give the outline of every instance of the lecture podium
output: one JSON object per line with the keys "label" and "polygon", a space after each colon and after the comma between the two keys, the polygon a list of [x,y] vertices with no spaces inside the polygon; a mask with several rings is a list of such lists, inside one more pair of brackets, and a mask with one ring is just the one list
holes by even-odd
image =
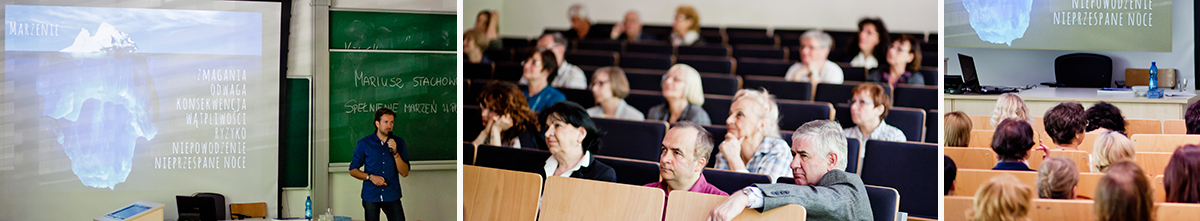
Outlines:
{"label": "lecture podium", "polygon": [[[1200,96],[1174,97],[1164,97],[1160,99],[1151,99],[1144,97],[1136,97],[1131,93],[1099,93],[1097,88],[1052,88],[1041,87],[1018,92],[1018,94],[1026,103],[1031,116],[1042,116],[1046,111],[1062,102],[1075,101],[1087,108],[1100,101],[1104,101],[1114,105],[1120,109],[1126,119],[1155,119],[1159,120],[1176,119],[1183,119],[1186,107],[1191,103],[1196,101]],[[991,116],[999,95],[963,94],[944,94],[945,106],[952,111],[962,111],[970,116]],[[1200,91],[1190,91],[1194,94]]]}

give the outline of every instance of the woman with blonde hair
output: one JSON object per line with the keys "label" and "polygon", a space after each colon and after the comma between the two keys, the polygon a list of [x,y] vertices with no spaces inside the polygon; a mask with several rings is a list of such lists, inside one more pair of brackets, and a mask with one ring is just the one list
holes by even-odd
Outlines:
{"label": "woman with blonde hair", "polygon": [[673,46],[690,46],[700,39],[699,29],[700,31],[700,19],[696,9],[689,5],[682,5],[677,8],[672,27],[672,32],[670,36],[670,41]]}
{"label": "woman with blonde hair", "polygon": [[773,96],[765,90],[741,89],[736,94],[730,107],[730,114],[726,121],[728,129],[725,139],[719,146],[719,152],[716,156],[715,168],[768,175],[773,179],[780,177],[792,177],[792,169],[789,165],[793,159],[790,146],[781,137],[779,131],[779,110]]}
{"label": "woman with blonde hair", "polygon": [[704,125],[711,125],[711,120],[708,114],[701,106],[704,102],[703,86],[698,71],[686,64],[676,64],[669,69],[663,77],[662,83],[662,93],[667,102],[650,108],[646,115],[646,119],[665,121],[672,124],[678,121],[689,121]]}
{"label": "woman with blonde hair", "polygon": [[598,68],[592,76],[592,80],[589,89],[593,94],[596,106],[586,109],[590,116],[596,118],[611,118],[641,121],[645,119],[644,114],[630,105],[624,100],[628,95],[630,90],[629,83],[623,70],[620,67],[610,66]]}
{"label": "woman with blonde hair", "polygon": [[1036,185],[1039,198],[1048,199],[1075,199],[1077,186],[1079,179],[1079,172],[1073,160],[1065,157],[1052,157],[1044,160],[1037,171]]}
{"label": "woman with blonde hair", "polygon": [[995,106],[990,122],[992,126],[995,126],[1005,119],[1010,118],[1016,118],[1020,120],[1024,120],[1032,124],[1033,122],[1026,104],[1018,94],[1014,93],[1007,93],[1000,95]]}
{"label": "woman with blonde hair", "polygon": [[1029,220],[1028,216],[1032,209],[1033,190],[1029,187],[1022,183],[1014,176],[1010,174],[1004,174],[992,178],[976,191],[975,198],[972,209],[966,213],[968,220],[977,221],[998,221]]}
{"label": "woman with blonde hair", "polygon": [[1099,134],[1094,142],[1093,153],[1089,165],[1091,172],[1096,173],[1104,172],[1108,167],[1117,162],[1124,161],[1135,161],[1136,157],[1135,150],[1130,139],[1126,137],[1118,131],[1107,131]]}
{"label": "woman with blonde hair", "polygon": [[970,140],[970,132],[972,129],[972,123],[968,115],[961,111],[954,111],[944,115],[945,138],[945,146],[950,147],[967,147]]}

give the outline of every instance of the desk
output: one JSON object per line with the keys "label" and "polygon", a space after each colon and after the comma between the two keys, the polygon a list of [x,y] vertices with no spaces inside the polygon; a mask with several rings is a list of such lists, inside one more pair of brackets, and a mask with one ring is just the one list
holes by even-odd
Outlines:
{"label": "desk", "polygon": [[[1020,97],[1025,101],[1032,116],[1044,116],[1046,111],[1062,102],[1075,101],[1081,103],[1085,109],[1102,100],[1112,104],[1120,109],[1126,119],[1182,119],[1187,105],[1197,100],[1200,96],[1184,97],[1165,97],[1161,99],[1150,99],[1143,97],[1135,97],[1131,94],[1099,94],[1096,88],[1048,88],[1041,87],[1019,92]],[[1000,95],[963,95],[945,94],[945,106],[952,111],[962,111],[968,115],[975,116],[991,116],[997,99]]]}

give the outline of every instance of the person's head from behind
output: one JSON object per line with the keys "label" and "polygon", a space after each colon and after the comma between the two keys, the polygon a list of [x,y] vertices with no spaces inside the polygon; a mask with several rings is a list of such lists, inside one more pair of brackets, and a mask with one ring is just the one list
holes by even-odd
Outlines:
{"label": "person's head from behind", "polygon": [[714,147],[712,136],[704,127],[696,123],[688,121],[680,121],[673,124],[662,141],[659,164],[660,169],[659,173],[661,178],[669,183],[672,181],[689,181],[694,182],[700,175],[708,161],[711,153]]}
{"label": "person's head from behind", "polygon": [[880,44],[890,43],[890,35],[882,20],[878,18],[863,18],[858,24],[857,44],[862,53],[874,56],[875,55],[882,55],[888,46],[887,45],[880,47]]}
{"label": "person's head from behind", "polygon": [[916,72],[920,67],[922,57],[922,53],[920,50],[920,41],[908,34],[904,34],[890,42],[887,60],[889,65],[900,67],[909,72]]}
{"label": "person's head from behind", "polygon": [[943,181],[944,183],[944,191],[943,195],[950,196],[948,195],[953,195],[954,191],[956,190],[955,183],[957,172],[957,167],[955,163],[952,159],[945,155],[943,155],[944,159],[944,169],[943,167],[944,175]]}
{"label": "person's head from behind", "polygon": [[563,61],[563,57],[565,53],[568,41],[561,33],[557,32],[543,34],[537,41],[537,50],[548,50],[553,53],[556,57],[555,61],[556,65],[560,65]]}
{"label": "person's head from behind", "polygon": [[1164,176],[1163,183],[1166,196],[1166,202],[1189,203],[1200,203],[1200,146],[1193,144],[1187,144],[1176,149],[1173,153],[1164,172]]}
{"label": "person's head from behind", "polygon": [[1075,199],[1075,192],[1079,180],[1079,172],[1073,160],[1065,157],[1053,157],[1044,159],[1037,170],[1036,185],[1039,198],[1052,199]]}
{"label": "person's head from behind", "polygon": [[480,52],[488,47],[490,43],[486,38],[485,33],[481,30],[469,30],[464,33],[463,40],[463,47],[464,53],[469,53]]}
{"label": "person's head from behind", "polygon": [[504,140],[509,140],[518,136],[528,130],[533,130],[532,126],[537,124],[536,117],[529,107],[526,98],[516,85],[505,81],[493,81],[488,83],[484,86],[477,99],[481,108],[481,116],[484,126],[495,123],[495,121],[505,121],[512,126],[508,130],[504,130],[501,134]]}
{"label": "person's head from behind", "polygon": [[704,99],[703,87],[700,76],[698,71],[686,64],[674,64],[663,77],[661,84],[663,95],[668,101],[681,101],[686,100],[689,104],[698,105],[703,105]]}
{"label": "person's head from behind", "polygon": [[951,147],[967,147],[970,140],[970,133],[972,129],[972,123],[968,115],[961,111],[954,111],[944,115],[945,138],[946,146]]}
{"label": "person's head from behind", "polygon": [[1028,217],[1032,210],[1033,190],[1028,186],[1022,183],[1014,176],[1010,174],[1003,174],[992,178],[977,189],[973,205],[971,210],[967,212],[967,216],[968,220],[979,221],[1001,221],[1028,220]]}
{"label": "person's head from behind", "polygon": [[568,17],[570,20],[573,29],[578,30],[584,30],[590,28],[590,21],[586,9],[583,4],[577,3],[568,8]]}
{"label": "person's head from behind", "polygon": [[374,117],[374,124],[376,129],[376,133],[382,135],[390,135],[393,129],[394,121],[396,114],[393,110],[386,108],[380,108],[375,112]]}
{"label": "person's head from behind", "polygon": [[812,120],[797,128],[792,137],[792,149],[793,159],[790,165],[796,185],[816,185],[826,173],[834,169],[843,170],[848,166],[845,158],[847,153],[847,140],[842,131],[841,125],[835,121],[829,120]]}
{"label": "person's head from behind", "polygon": [[813,62],[826,62],[831,49],[833,48],[833,38],[828,34],[821,31],[807,31],[800,36],[800,48],[801,62],[808,64],[813,64]]}
{"label": "person's head from behind", "polygon": [[779,116],[778,106],[773,96],[764,89],[759,90],[749,89],[741,89],[735,95],[729,111],[729,115],[725,122],[728,127],[728,133],[732,134],[736,137],[754,137],[754,135],[775,138],[780,138],[778,122]]}
{"label": "person's head from behind", "polygon": [[1087,123],[1085,110],[1081,104],[1074,102],[1065,102],[1057,105],[1046,112],[1044,118],[1044,123],[1046,132],[1055,143],[1061,146],[1066,145],[1074,146],[1080,144],[1083,140]]}
{"label": "person's head from behind", "polygon": [[624,71],[620,67],[612,66],[608,66],[597,69],[592,76],[589,88],[593,95],[594,99],[597,103],[603,102],[612,99],[624,99],[629,93],[629,84]]}
{"label": "person's head from behind", "polygon": [[689,5],[682,5],[677,7],[674,19],[673,28],[674,32],[681,35],[690,31],[698,31],[700,28],[700,19],[698,13],[695,8]]}
{"label": "person's head from behind", "polygon": [[1125,120],[1120,111],[1117,107],[1109,103],[1101,101],[1086,110],[1086,118],[1087,122],[1086,131],[1093,131],[1101,128],[1113,131],[1124,133],[1126,124]]}
{"label": "person's head from behind", "polygon": [[1115,164],[1107,170],[1105,174],[1099,181],[1095,191],[1094,204],[1094,210],[1097,221],[1142,220],[1150,220],[1154,207],[1152,190],[1147,178],[1143,172],[1133,161],[1123,161]]}
{"label": "person's head from behind", "polygon": [[629,38],[636,38],[636,35],[641,33],[643,25],[640,20],[640,16],[638,12],[634,10],[630,10],[624,15],[624,19],[620,25],[622,25],[626,34],[631,36]]}
{"label": "person's head from behind", "polygon": [[852,121],[857,125],[874,125],[878,124],[887,117],[888,111],[892,108],[890,99],[882,86],[876,83],[871,83],[867,82],[859,85],[852,89],[852,98],[849,102],[851,105],[851,115]]}
{"label": "person's head from behind", "polygon": [[1129,160],[1136,160],[1135,150],[1130,139],[1119,132],[1113,131],[1108,131],[1099,134],[1093,144],[1093,157],[1090,161],[1089,166],[1096,171],[1103,172],[1114,163]]}
{"label": "person's head from behind", "polygon": [[1032,127],[1027,121],[1014,119],[1010,118],[1003,121],[997,126],[993,136],[993,140],[991,145],[999,160],[1012,162],[1025,160],[1029,151],[1035,143],[1034,143]]}
{"label": "person's head from behind", "polygon": [[537,50],[522,62],[523,68],[523,77],[527,79],[531,82],[553,82],[557,75],[559,66],[558,63],[554,62],[556,58],[555,54],[546,50]]}
{"label": "person's head from behind", "polygon": [[1010,118],[1015,118],[1032,122],[1032,118],[1030,117],[1028,108],[1022,98],[1016,93],[1005,93],[998,97],[993,113],[990,119],[990,123],[994,126],[999,124],[1002,120]]}
{"label": "person's head from behind", "polygon": [[596,152],[600,147],[600,143],[598,131],[594,123],[583,107],[576,103],[569,101],[561,101],[549,107],[543,109],[539,115],[539,122],[544,122],[541,126],[544,132],[547,146],[551,153],[560,154],[578,154],[582,155],[584,151]]}
{"label": "person's head from behind", "polygon": [[1200,102],[1192,102],[1187,108],[1184,116],[1187,134],[1200,134]]}
{"label": "person's head from behind", "polygon": [[489,10],[484,9],[486,10],[481,10],[477,15],[477,17],[475,25],[475,30],[486,31],[490,23],[492,12]]}

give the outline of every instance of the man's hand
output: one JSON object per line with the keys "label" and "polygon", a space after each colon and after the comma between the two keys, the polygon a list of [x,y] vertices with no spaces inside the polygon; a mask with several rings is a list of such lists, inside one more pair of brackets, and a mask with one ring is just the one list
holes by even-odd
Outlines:
{"label": "man's hand", "polygon": [[397,150],[397,145],[395,140],[390,138],[387,144],[390,149],[391,149],[391,153],[395,154],[398,153]]}
{"label": "man's hand", "polygon": [[711,213],[708,219],[710,221],[725,221],[732,220],[744,210],[745,210],[749,202],[748,197],[743,192],[739,190],[724,201],[721,204],[717,205]]}
{"label": "man's hand", "polygon": [[374,185],[379,186],[387,186],[387,184],[383,177],[379,176],[369,175],[369,179]]}

